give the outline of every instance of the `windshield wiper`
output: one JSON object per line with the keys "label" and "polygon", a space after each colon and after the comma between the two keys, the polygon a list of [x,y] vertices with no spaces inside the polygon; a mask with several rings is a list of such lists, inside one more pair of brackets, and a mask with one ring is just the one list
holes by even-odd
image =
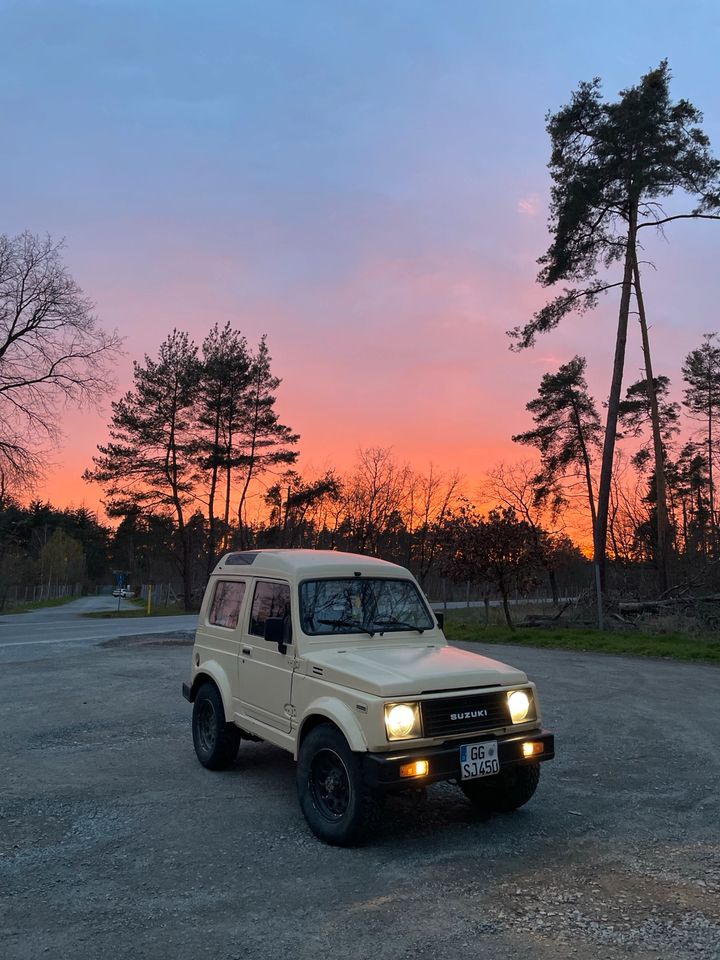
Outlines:
{"label": "windshield wiper", "polygon": [[426,628],[419,627],[409,623],[395,619],[389,619],[385,620],[375,620],[373,625],[384,627],[394,626],[403,629],[412,630],[416,630],[421,634],[423,634]]}
{"label": "windshield wiper", "polygon": [[375,636],[375,632],[360,624],[355,621],[344,619],[337,619],[333,620],[325,619],[320,619],[315,622],[323,625],[348,627],[357,629],[358,631],[367,633],[371,638]]}

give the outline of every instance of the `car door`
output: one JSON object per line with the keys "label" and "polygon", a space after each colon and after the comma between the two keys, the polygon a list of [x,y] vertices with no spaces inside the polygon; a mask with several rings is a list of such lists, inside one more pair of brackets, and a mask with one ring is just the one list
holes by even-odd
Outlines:
{"label": "car door", "polygon": [[242,618],[243,605],[246,593],[246,581],[220,577],[213,579],[212,591],[200,615],[195,645],[204,648],[203,659],[210,659],[216,661],[222,669],[231,683],[236,674],[242,639],[239,624]]}
{"label": "car door", "polygon": [[[291,596],[289,583],[277,580],[259,579],[254,582],[249,612],[244,626],[238,663],[238,687],[240,712],[284,732],[289,732],[291,728],[290,703],[294,650],[291,627]],[[277,643],[268,642],[264,638],[265,621],[271,617],[285,619],[287,624],[287,650],[284,654],[279,651]]]}

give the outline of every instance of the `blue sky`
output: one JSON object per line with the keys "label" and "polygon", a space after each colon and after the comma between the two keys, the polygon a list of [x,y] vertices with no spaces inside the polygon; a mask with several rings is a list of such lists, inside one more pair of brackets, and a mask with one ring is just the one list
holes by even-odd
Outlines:
{"label": "blue sky", "polygon": [[[24,229],[66,237],[66,261],[105,322],[126,334],[126,354],[118,368],[119,386],[128,386],[132,360],[152,352],[175,324],[201,339],[211,322],[231,320],[254,342],[266,331],[282,384],[282,418],[301,433],[306,464],[350,463],[358,446],[388,445],[420,467],[432,460],[476,474],[499,458],[518,458],[508,436],[526,427],[525,406],[543,371],[577,353],[589,354],[589,378],[599,400],[608,389],[616,303],[608,297],[593,320],[571,321],[521,357],[508,353],[504,330],[524,321],[544,296],[534,285],[535,261],[547,245],[548,146],[543,117],[566,101],[579,81],[600,75],[610,96],[668,56],[677,97],[688,97],[706,113],[705,128],[720,151],[720,3],[647,2],[591,4],[563,2],[256,2],[0,1],[0,102],[5,144],[0,156],[0,231],[12,234]],[[668,244],[654,238],[648,252],[659,268],[646,287],[658,367],[679,384],[679,358],[699,343],[702,332],[718,328],[717,224],[673,228]],[[77,477],[104,436],[107,410],[92,422],[67,414],[67,444],[57,457],[58,470],[74,477],[76,502],[90,496]],[[629,376],[637,375],[639,345],[630,343]],[[336,427],[331,455],[326,444],[329,413]]]}

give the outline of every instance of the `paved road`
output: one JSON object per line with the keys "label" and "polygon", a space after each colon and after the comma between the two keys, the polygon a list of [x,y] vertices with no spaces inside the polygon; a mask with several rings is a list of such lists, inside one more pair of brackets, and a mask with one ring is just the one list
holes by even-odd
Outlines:
{"label": "paved road", "polygon": [[703,960],[720,957],[720,768],[719,669],[704,666],[493,646],[490,654],[521,665],[538,681],[548,724],[558,735],[558,760],[545,766],[537,797],[516,815],[482,821],[451,785],[434,785],[423,802],[394,799],[376,842],[355,851],[322,846],[306,829],[294,795],[294,763],[282,752],[265,744],[244,744],[232,770],[213,774],[198,766],[191,747],[188,707],[178,693],[188,668],[189,648],[167,642],[66,645],[16,648],[0,672],[0,923],[3,960],[36,960],[40,957],[112,960],[240,960],[357,960],[474,960],[479,955],[499,960],[564,960],[568,958]]}
{"label": "paved road", "polygon": [[[196,614],[173,617],[141,617],[110,619],[86,618],[85,614],[92,612],[113,612],[118,610],[118,599],[111,596],[82,597],[59,607],[46,608],[22,614],[0,615],[0,664],[29,658],[40,659],[53,654],[48,648],[57,648],[56,654],[66,653],[68,648],[79,648],[112,638],[148,633],[170,633],[180,631],[194,631],[197,623]],[[124,599],[120,599],[120,610],[136,610],[137,606]]]}

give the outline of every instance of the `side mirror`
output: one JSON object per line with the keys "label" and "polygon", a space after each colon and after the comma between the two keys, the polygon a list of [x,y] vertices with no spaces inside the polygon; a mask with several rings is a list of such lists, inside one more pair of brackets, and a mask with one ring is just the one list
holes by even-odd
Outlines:
{"label": "side mirror", "polygon": [[435,613],[435,616],[439,630],[444,630],[444,613]]}
{"label": "side mirror", "polygon": [[265,621],[264,636],[265,641],[277,644],[278,649],[280,653],[285,654],[287,650],[287,645],[291,640],[292,629],[290,623],[283,618],[278,617],[269,618]]}

